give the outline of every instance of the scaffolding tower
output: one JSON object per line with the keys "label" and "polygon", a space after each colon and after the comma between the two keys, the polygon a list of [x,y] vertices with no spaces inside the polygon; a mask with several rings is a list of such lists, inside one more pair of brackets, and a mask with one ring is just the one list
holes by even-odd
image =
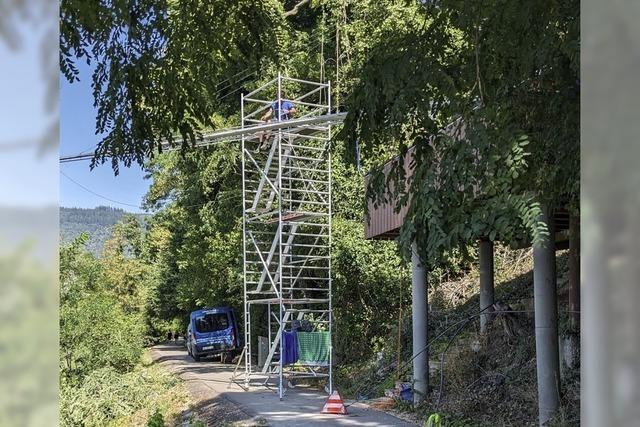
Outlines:
{"label": "scaffolding tower", "polygon": [[[241,98],[242,151],[244,298],[244,350],[234,377],[247,388],[256,381],[268,386],[277,384],[278,396],[283,399],[286,384],[301,378],[325,379],[328,392],[332,393],[332,284],[330,251],[331,243],[331,161],[330,152],[331,128],[339,114],[331,114],[331,83],[317,83],[283,76],[279,76]],[[328,333],[328,361],[315,363],[286,363],[283,353],[283,333],[303,324],[308,331]],[[258,360],[256,348],[259,335],[263,345],[262,360]],[[292,103],[296,113],[288,114],[282,107]],[[269,111],[273,113],[267,124],[263,115]],[[244,373],[238,372],[244,362]],[[247,132],[258,127],[260,131]]]}

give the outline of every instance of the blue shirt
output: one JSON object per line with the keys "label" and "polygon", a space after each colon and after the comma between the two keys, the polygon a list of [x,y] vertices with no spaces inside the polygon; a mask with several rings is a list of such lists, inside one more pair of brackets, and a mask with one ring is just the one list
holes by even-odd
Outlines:
{"label": "blue shirt", "polygon": [[285,112],[285,111],[289,111],[294,108],[294,106],[291,102],[284,99],[282,99],[280,103],[282,107],[282,115],[283,116],[279,117],[279,105],[278,101],[273,102],[271,106],[272,109],[274,113],[274,119],[277,120],[280,118],[283,120],[287,120],[290,119],[290,115],[286,113]]}

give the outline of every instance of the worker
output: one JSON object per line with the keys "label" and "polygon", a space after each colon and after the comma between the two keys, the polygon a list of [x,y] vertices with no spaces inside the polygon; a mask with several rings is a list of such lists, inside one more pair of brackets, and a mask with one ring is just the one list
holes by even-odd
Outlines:
{"label": "worker", "polygon": [[[294,104],[286,99],[285,91],[281,91],[281,97],[280,102],[276,99],[261,118],[262,122],[269,123],[275,121],[282,121],[291,119],[296,110]],[[272,135],[270,131],[265,132],[261,132],[259,138],[259,144],[256,152],[261,151],[264,142],[268,142],[271,138]]]}

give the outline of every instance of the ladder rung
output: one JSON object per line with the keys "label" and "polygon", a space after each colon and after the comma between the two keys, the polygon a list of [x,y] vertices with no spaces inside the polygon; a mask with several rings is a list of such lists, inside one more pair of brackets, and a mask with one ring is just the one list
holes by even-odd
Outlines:
{"label": "ladder rung", "polygon": [[321,184],[326,185],[330,184],[330,182],[326,180],[319,180],[311,178],[301,178],[291,177],[287,177],[287,180],[297,181],[313,183]]}
{"label": "ladder rung", "polygon": [[304,204],[308,204],[320,206],[327,206],[330,204],[327,202],[322,202],[306,200],[290,199],[283,199],[283,202],[287,202]]}
{"label": "ladder rung", "polygon": [[[326,170],[322,169],[308,168],[296,166],[286,166],[286,169],[290,169],[295,170],[310,172],[319,173],[329,173],[329,171],[327,168]],[[307,180],[303,178],[302,178],[302,180]]]}
{"label": "ladder rung", "polygon": [[282,144],[283,147],[287,147],[288,148],[305,150],[318,151],[322,151],[322,152],[326,150],[326,148],[317,147],[307,146],[297,144]]}
{"label": "ladder rung", "polygon": [[282,157],[298,160],[312,161],[315,162],[323,161],[327,161],[327,159],[323,158],[315,158],[303,156],[291,155],[282,155]]}

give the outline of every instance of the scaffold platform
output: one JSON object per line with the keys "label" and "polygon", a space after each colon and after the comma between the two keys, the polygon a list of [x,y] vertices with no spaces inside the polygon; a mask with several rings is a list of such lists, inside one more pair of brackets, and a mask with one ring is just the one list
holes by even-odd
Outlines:
{"label": "scaffold platform", "polygon": [[[317,83],[279,75],[274,79],[241,98],[241,110],[243,215],[244,348],[232,380],[248,389],[257,380],[260,386],[270,384],[276,386],[280,399],[284,397],[287,385],[303,378],[324,379],[328,393],[333,391],[333,359],[332,338],[333,330],[331,256],[331,159],[330,146],[332,126],[343,121],[344,115],[332,112],[330,83]],[[326,360],[295,362],[287,361],[283,355],[283,337],[304,322],[307,331],[299,333],[300,338],[315,337],[320,346],[328,341],[328,349],[320,349]],[[269,346],[262,360],[258,360],[256,348],[259,340]],[[282,103],[294,105],[295,113],[285,116]],[[263,115],[270,110],[274,113],[268,120]]]}

